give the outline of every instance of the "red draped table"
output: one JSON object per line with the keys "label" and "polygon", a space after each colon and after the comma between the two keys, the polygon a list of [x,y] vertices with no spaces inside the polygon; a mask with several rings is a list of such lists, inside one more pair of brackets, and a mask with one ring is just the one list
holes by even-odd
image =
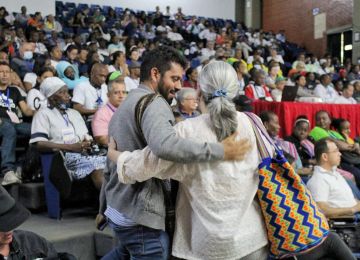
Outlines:
{"label": "red draped table", "polygon": [[315,116],[316,112],[320,110],[324,110],[328,111],[333,118],[343,118],[348,120],[351,124],[351,137],[360,136],[360,104],[354,105],[335,104],[313,103],[289,102],[275,102],[257,101],[253,103],[255,113],[258,114],[263,111],[268,110],[275,112],[278,115],[281,128],[279,135],[283,137],[291,134],[294,122],[299,115],[306,115],[309,119],[311,123],[311,127],[314,127],[315,123]]}

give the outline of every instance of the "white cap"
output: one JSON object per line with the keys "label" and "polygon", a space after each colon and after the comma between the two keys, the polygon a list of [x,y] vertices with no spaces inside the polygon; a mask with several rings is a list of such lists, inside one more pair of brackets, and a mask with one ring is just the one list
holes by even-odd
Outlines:
{"label": "white cap", "polygon": [[47,98],[51,97],[54,94],[60,89],[64,86],[66,86],[66,83],[59,78],[57,77],[51,77],[47,78],[41,83],[40,88],[40,92]]}

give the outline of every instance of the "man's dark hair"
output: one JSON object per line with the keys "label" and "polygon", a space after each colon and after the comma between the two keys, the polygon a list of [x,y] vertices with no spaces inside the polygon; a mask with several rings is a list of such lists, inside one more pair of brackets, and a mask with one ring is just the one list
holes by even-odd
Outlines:
{"label": "man's dark hair", "polygon": [[73,44],[69,45],[66,49],[66,53],[70,53],[71,51],[75,49],[78,50],[77,46]]}
{"label": "man's dark hair", "polygon": [[348,81],[346,81],[345,83],[344,81],[343,88],[342,90],[346,90],[347,89],[351,87],[349,86],[353,86],[353,87],[355,86]]}
{"label": "man's dark hair", "polygon": [[8,66],[10,69],[10,64],[8,62],[4,61],[0,61],[0,66]]}
{"label": "man's dark hair", "polygon": [[166,71],[170,70],[171,66],[171,63],[175,63],[180,65],[184,69],[186,68],[187,62],[185,58],[179,51],[172,47],[164,46],[159,47],[150,51],[146,54],[141,65],[140,72],[140,83],[150,79],[150,73],[152,68],[157,68],[162,76],[164,75]]}
{"label": "man's dark hair", "polygon": [[277,114],[272,111],[262,111],[259,115],[260,118],[263,123],[268,122],[271,120],[274,115],[275,115]]}
{"label": "man's dark hair", "polygon": [[235,61],[232,65],[235,70],[236,72],[237,70],[240,66],[241,62],[239,61]]}
{"label": "man's dark hair", "polygon": [[348,120],[341,118],[333,118],[331,124],[331,125],[337,132],[341,133],[342,129],[342,124]]}
{"label": "man's dark hair", "polygon": [[46,62],[49,58],[47,55],[40,55],[36,57],[35,60],[33,68],[33,72],[38,76],[39,76],[39,71],[45,66]]}
{"label": "man's dark hair", "polygon": [[315,143],[314,154],[315,152],[315,158],[318,163],[319,163],[321,158],[322,154],[328,152],[328,144],[329,142],[333,142],[334,144],[334,141],[329,138],[324,138],[322,139],[321,139]]}
{"label": "man's dark hair", "polygon": [[189,80],[190,79],[190,75],[192,74],[195,69],[195,68],[190,67],[186,70],[185,74],[187,79]]}
{"label": "man's dark hair", "polygon": [[322,74],[320,77],[320,82],[322,83],[325,79],[326,78],[330,76],[327,74]]}
{"label": "man's dark hair", "polygon": [[315,119],[318,119],[316,118],[320,115],[318,114],[325,113],[329,116],[330,120],[331,118],[331,117],[328,111],[324,110],[320,110],[318,111],[317,111],[315,115]]}

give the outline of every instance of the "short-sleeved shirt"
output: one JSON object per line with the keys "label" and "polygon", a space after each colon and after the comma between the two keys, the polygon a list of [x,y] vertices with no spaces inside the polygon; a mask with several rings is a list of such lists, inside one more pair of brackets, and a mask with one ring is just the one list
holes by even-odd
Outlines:
{"label": "short-sleeved shirt", "polygon": [[21,95],[19,90],[15,87],[9,86],[6,90],[0,91],[0,118],[5,118],[9,119],[9,117],[6,111],[10,109],[10,110],[16,114],[18,114],[19,106],[19,102],[21,101],[25,101],[25,98]]}
{"label": "short-sleeved shirt", "polygon": [[353,97],[347,98],[343,96],[338,96],[340,97],[337,97],[334,101],[335,104],[357,104],[357,102]]}
{"label": "short-sleeved shirt", "polygon": [[33,110],[40,110],[38,109],[43,108],[47,107],[47,99],[38,89],[34,88],[29,91],[27,96],[26,99],[27,105]]}
{"label": "short-sleeved shirt", "polygon": [[129,77],[125,77],[124,81],[125,83],[126,89],[127,91],[131,91],[132,89],[136,89],[139,85],[140,82],[139,79],[133,79]]}
{"label": "short-sleeved shirt", "polygon": [[117,108],[112,105],[108,102],[105,106],[101,107],[95,114],[92,120],[92,126],[93,136],[104,136],[108,135],[108,130],[110,121],[114,113]]}
{"label": "short-sleeved shirt", "polygon": [[68,143],[74,143],[82,140],[84,136],[88,133],[85,123],[79,112],[73,109],[66,110],[66,116],[62,115],[58,109],[54,108],[52,109],[47,107],[38,111],[35,115],[32,122],[30,143],[35,143],[39,141],[50,141],[56,143],[65,143],[64,139],[66,135],[69,136],[69,132],[73,131],[74,140],[66,139],[70,142],[65,142]]}
{"label": "short-sleeved shirt", "polygon": [[95,108],[104,106],[107,102],[108,101],[107,92],[107,88],[106,84],[103,84],[100,89],[96,89],[95,87],[91,85],[89,81],[88,80],[80,83],[74,88],[73,96],[72,101],[78,103],[82,105],[87,109],[95,109]]}
{"label": "short-sleeved shirt", "polygon": [[328,203],[331,207],[338,208],[352,207],[356,205],[356,201],[351,189],[344,178],[341,174],[337,172],[335,167],[332,171],[328,171],[319,166],[315,166],[313,175],[307,183],[307,187],[308,187],[313,197],[316,202],[324,202]]}

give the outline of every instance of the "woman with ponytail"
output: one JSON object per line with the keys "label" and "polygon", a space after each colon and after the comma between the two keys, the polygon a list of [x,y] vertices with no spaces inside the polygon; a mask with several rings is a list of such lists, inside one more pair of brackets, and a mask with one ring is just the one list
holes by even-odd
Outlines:
{"label": "woman with ponytail", "polygon": [[175,128],[179,136],[204,143],[220,142],[237,131],[236,138],[240,139],[244,148],[244,158],[239,161],[221,161],[185,164],[176,163],[160,159],[153,154],[148,147],[132,152],[117,152],[114,141],[110,142],[108,158],[117,164],[117,170],[120,182],[125,183],[141,182],[154,177],[162,179],[176,179],[180,184],[177,196],[175,233],[172,248],[172,255],[182,259],[267,259],[267,237],[261,211],[255,198],[259,180],[257,167],[260,162],[255,137],[250,120],[246,114],[237,112],[232,101],[238,90],[238,82],[236,73],[232,66],[222,61],[214,61],[203,68],[199,76],[200,94],[200,106],[203,114],[195,118],[190,118],[177,124]]}

